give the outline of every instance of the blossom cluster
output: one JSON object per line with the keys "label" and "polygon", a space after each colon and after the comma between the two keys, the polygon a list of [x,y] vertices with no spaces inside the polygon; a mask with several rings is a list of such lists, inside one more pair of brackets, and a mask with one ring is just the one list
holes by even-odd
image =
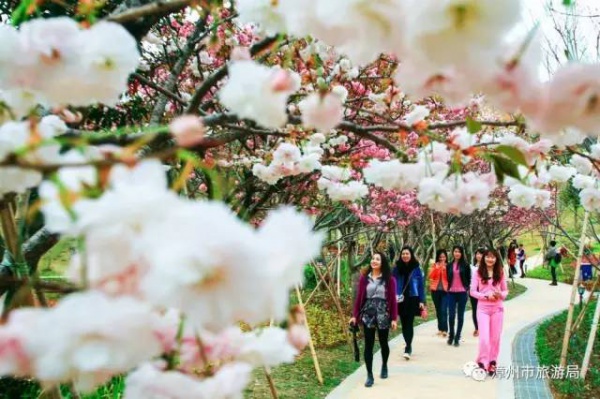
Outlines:
{"label": "blossom cluster", "polygon": [[45,19],[41,18],[22,23],[19,30],[4,24],[0,25],[0,41],[2,45],[0,52],[0,84],[1,98],[9,107],[14,117],[26,116],[35,106],[57,107],[67,105],[84,106],[99,102],[109,105],[116,104],[126,86],[129,74],[137,68],[140,56],[135,39],[119,24],[102,21],[87,29],[82,29],[75,20],[67,17]]}
{"label": "blossom cluster", "polygon": [[[222,203],[189,201],[168,190],[164,166],[158,161],[146,160],[131,168],[119,165],[112,167],[104,194],[98,198],[86,198],[83,182],[94,185],[87,167],[63,168],[55,181],[44,181],[39,189],[45,200],[42,209],[52,232],[83,236],[86,250],[73,257],[67,277],[90,290],[71,295],[50,310],[17,310],[12,312],[8,324],[0,330],[0,339],[12,348],[6,356],[0,357],[0,369],[6,374],[35,376],[45,384],[74,381],[79,389],[88,391],[105,382],[117,373],[124,373],[145,362],[130,376],[133,386],[127,388],[127,398],[141,398],[157,381],[144,379],[153,375],[167,384],[163,389],[179,390],[176,381],[183,380],[200,392],[210,386],[219,387],[219,374],[234,371],[242,381],[247,381],[250,369],[246,365],[272,365],[292,361],[297,353],[297,338],[305,343],[303,329],[295,332],[295,342],[284,329],[272,328],[260,333],[231,335],[230,327],[240,320],[254,326],[269,320],[283,320],[287,314],[288,290],[302,281],[302,266],[319,252],[321,236],[312,232],[311,222],[291,209],[285,208],[271,213],[257,230],[243,223]],[[212,379],[197,379],[192,372],[200,367],[199,353],[205,350],[198,339],[221,340],[219,344],[209,344],[211,360],[220,360],[223,366]],[[184,338],[180,363],[176,368],[153,362],[158,355],[175,351],[181,344],[176,332],[184,319],[188,334]],[[159,316],[160,309],[172,309],[182,316],[166,325]],[[50,196],[46,194],[57,190],[61,195]],[[67,204],[64,198],[74,198]]]}
{"label": "blossom cluster", "polygon": [[336,166],[326,165],[321,168],[321,176],[317,182],[317,184],[320,190],[325,190],[329,198],[333,201],[353,201],[368,195],[368,187],[362,182],[352,179],[352,177],[350,169]]}
{"label": "blossom cluster", "polygon": [[285,142],[280,144],[273,153],[272,162],[267,166],[261,163],[254,164],[253,169],[253,174],[269,184],[275,184],[282,178],[288,176],[292,176],[304,173],[308,173],[321,168],[320,160],[324,150],[319,145],[324,140],[324,136],[320,134],[315,134],[303,148],[304,155],[297,146]]}

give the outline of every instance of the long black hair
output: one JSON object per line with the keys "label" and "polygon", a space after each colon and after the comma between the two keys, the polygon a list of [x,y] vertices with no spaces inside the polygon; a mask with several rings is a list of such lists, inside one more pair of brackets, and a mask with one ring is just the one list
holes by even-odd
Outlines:
{"label": "long black hair", "polygon": [[[390,278],[391,274],[391,269],[390,264],[387,257],[383,252],[379,251],[375,251],[372,255],[371,260],[377,253],[380,257],[381,261],[381,272],[383,281],[388,282]],[[366,273],[367,275],[371,273],[372,269],[371,262],[369,262],[369,265]]]}
{"label": "long black hair", "polygon": [[[493,250],[486,250],[482,259],[482,261],[479,265],[478,270],[480,276],[483,281],[487,283],[491,277],[493,280],[493,285],[498,285],[502,281],[504,274],[503,267],[500,256],[497,251]],[[489,275],[485,261],[485,257],[489,255],[495,257],[496,260],[493,269],[493,275],[489,277]]]}
{"label": "long black hair", "polygon": [[[419,263],[415,256],[413,248],[409,246],[405,246],[401,249],[399,258],[396,263],[396,267],[398,272],[402,274],[407,274],[414,269],[419,267]],[[410,262],[406,263],[402,260],[402,254],[405,250],[409,252],[411,256]]]}
{"label": "long black hair", "polygon": [[486,248],[480,247],[475,252],[473,256],[472,264],[475,266],[479,266],[478,262],[477,264],[476,256],[478,253],[482,255],[482,259],[483,261],[483,256],[486,250]]}
{"label": "long black hair", "polygon": [[438,249],[436,252],[435,263],[436,261],[436,263],[440,261],[440,255],[444,254],[446,257],[446,263],[448,263],[449,259],[448,254],[446,249]]}
{"label": "long black hair", "polygon": [[467,263],[467,262],[464,249],[463,247],[459,245],[455,245],[452,250],[453,256],[452,262],[449,262],[449,264],[453,264],[455,261],[454,256],[454,252],[455,250],[459,250],[461,254],[461,258],[458,262],[459,265],[468,266]]}

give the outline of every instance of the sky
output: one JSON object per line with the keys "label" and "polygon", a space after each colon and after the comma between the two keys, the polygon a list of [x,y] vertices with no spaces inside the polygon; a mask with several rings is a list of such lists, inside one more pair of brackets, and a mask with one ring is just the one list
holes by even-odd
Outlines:
{"label": "sky", "polygon": [[[564,30],[570,30],[574,32],[573,37],[578,47],[572,51],[579,61],[590,62],[600,62],[600,56],[597,50],[597,42],[600,31],[600,0],[574,0],[574,6],[566,7],[562,5],[562,0],[525,0],[524,18],[526,26],[532,27],[536,22],[540,22],[540,30],[544,43],[544,57],[555,58],[549,48],[553,46],[561,57],[560,63],[568,62],[564,54],[565,46],[555,27],[556,23]],[[554,69],[560,64],[553,59],[545,69]],[[550,13],[547,8],[549,3],[555,11]],[[591,15],[596,16],[592,18],[586,17]]]}

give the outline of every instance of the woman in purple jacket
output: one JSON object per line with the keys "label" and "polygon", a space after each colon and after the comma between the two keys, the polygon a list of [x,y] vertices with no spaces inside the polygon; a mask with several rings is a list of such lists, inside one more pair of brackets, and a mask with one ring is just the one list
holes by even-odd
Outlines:
{"label": "woman in purple jacket", "polygon": [[352,318],[349,324],[363,324],[365,340],[364,356],[368,375],[365,383],[365,387],[371,387],[374,382],[372,367],[375,336],[377,332],[382,354],[382,367],[380,376],[383,380],[388,377],[387,361],[390,353],[388,342],[390,326],[393,330],[397,328],[396,282],[392,277],[389,263],[385,255],[381,252],[374,252],[367,272],[360,277]]}

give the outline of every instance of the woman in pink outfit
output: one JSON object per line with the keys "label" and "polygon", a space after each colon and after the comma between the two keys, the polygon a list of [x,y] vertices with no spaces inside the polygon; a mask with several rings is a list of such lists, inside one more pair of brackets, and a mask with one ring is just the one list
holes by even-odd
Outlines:
{"label": "woman in pink outfit", "polygon": [[479,353],[476,361],[481,368],[487,371],[490,376],[495,375],[503,325],[504,311],[503,303],[508,294],[508,289],[500,256],[495,250],[486,250],[477,272],[472,277],[470,290],[472,296],[478,299],[477,316],[479,331]]}

